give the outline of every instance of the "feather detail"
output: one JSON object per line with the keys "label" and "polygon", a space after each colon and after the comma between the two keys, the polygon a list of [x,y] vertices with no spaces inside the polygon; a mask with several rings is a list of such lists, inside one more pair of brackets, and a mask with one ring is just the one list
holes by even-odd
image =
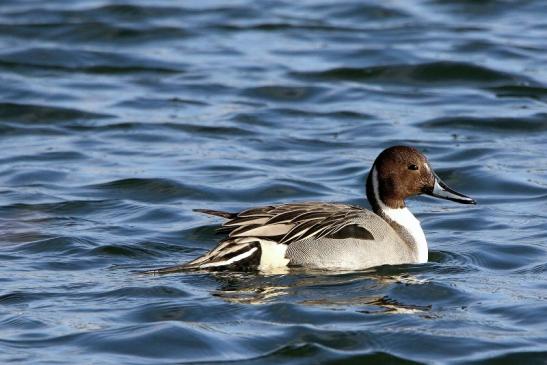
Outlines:
{"label": "feather detail", "polygon": [[148,273],[165,273],[186,270],[213,269],[217,270],[228,269],[245,270],[266,267],[275,267],[288,266],[289,260],[284,257],[287,248],[291,243],[308,239],[319,239],[324,237],[339,238],[375,239],[366,228],[360,226],[357,219],[362,212],[362,208],[343,204],[316,203],[310,202],[267,206],[245,210],[239,213],[232,213],[201,209],[197,211],[212,215],[224,217],[228,219],[218,230],[227,233],[228,237],[206,254],[194,260],[182,265],[153,270]]}
{"label": "feather detail", "polygon": [[249,227],[243,226],[231,232],[229,235],[231,237],[252,236],[257,237],[265,237],[280,236],[285,235],[292,227],[293,229],[294,224],[266,224],[264,225],[253,225]]}
{"label": "feather detail", "polygon": [[272,239],[278,237],[276,241],[282,244],[289,244],[295,241],[310,238],[319,238],[334,234],[342,229],[347,225],[356,223],[352,220],[360,214],[361,208],[344,204],[312,203],[301,203],[273,205],[245,210],[235,216],[224,223],[220,230],[227,233],[231,237],[251,237]]}

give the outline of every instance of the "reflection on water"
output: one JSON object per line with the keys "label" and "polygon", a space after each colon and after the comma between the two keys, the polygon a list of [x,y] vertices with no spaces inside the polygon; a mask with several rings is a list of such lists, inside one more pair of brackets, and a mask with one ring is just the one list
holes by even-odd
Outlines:
{"label": "reflection on water", "polygon": [[[217,272],[211,274],[218,283],[219,287],[212,295],[232,303],[255,304],[263,304],[275,301],[289,301],[304,305],[331,306],[344,308],[354,306],[378,307],[378,309],[362,309],[366,313],[377,311],[399,313],[415,313],[428,310],[432,306],[405,304],[385,296],[374,295],[374,293],[382,292],[390,285],[423,285],[427,281],[407,274],[383,276],[376,274],[374,270],[359,272],[336,273],[330,272],[293,269],[285,275],[273,274],[257,274]],[[344,288],[352,288],[354,283],[358,287],[354,289],[346,290]],[[328,288],[335,290],[327,293],[323,290]],[[321,289],[315,292],[314,288]]]}

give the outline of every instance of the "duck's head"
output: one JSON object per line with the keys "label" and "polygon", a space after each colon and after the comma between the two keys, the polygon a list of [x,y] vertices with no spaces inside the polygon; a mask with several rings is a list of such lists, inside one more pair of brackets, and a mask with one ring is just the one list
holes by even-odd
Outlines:
{"label": "duck's head", "polygon": [[375,161],[369,174],[367,182],[367,198],[375,210],[380,207],[374,205],[384,204],[386,207],[395,209],[404,207],[404,200],[408,197],[424,194],[465,204],[476,204],[475,200],[451,189],[443,182],[433,170],[426,157],[415,148],[404,146],[393,146],[382,151]]}

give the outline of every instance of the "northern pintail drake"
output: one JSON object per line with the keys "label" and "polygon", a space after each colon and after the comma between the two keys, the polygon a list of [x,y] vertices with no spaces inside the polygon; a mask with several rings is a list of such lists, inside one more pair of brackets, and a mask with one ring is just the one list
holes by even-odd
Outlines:
{"label": "northern pintail drake", "polygon": [[395,146],[386,149],[377,157],[369,173],[366,183],[366,194],[373,211],[352,205],[317,202],[301,202],[253,208],[236,213],[198,209],[196,211],[228,219],[218,231],[228,234],[215,248],[202,256],[185,264],[153,270],[148,273],[166,273],[184,270],[252,270],[269,271],[273,269],[292,267],[303,267],[321,269],[358,270],[386,264],[424,263],[428,261],[428,245],[420,223],[405,205],[405,198],[424,194],[465,204],[477,204],[474,200],[449,188],[434,172],[426,157],[415,148],[404,146]]}

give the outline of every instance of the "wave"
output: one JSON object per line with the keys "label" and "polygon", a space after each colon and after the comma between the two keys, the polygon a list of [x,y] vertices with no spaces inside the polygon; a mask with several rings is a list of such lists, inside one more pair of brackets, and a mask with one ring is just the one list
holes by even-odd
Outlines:
{"label": "wave", "polygon": [[527,78],[520,76],[465,62],[445,61],[437,61],[418,64],[409,64],[363,67],[343,67],[333,68],[322,71],[293,72],[289,75],[295,78],[305,80],[330,81],[349,81],[388,84],[413,85],[437,85],[443,87],[458,85],[485,87],[491,87],[512,84],[530,82]]}

